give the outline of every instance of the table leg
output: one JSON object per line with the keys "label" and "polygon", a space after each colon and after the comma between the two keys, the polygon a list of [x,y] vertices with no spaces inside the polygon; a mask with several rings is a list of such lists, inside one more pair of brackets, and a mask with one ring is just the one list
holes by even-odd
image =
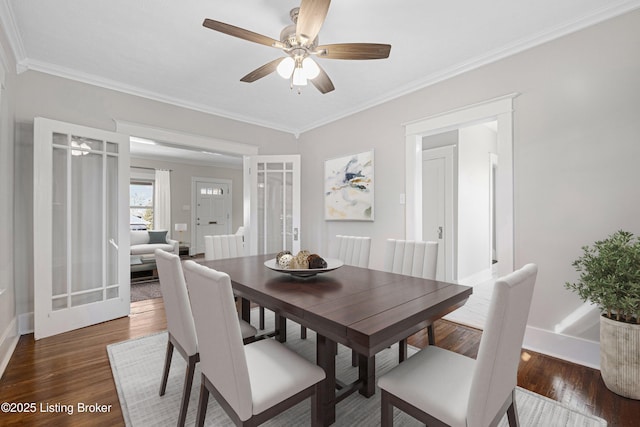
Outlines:
{"label": "table leg", "polygon": [[318,409],[321,425],[328,426],[335,422],[335,399],[336,381],[335,354],[337,346],[335,342],[321,335],[317,334],[316,353],[317,364],[325,371],[326,377],[320,385],[320,399],[321,405]]}
{"label": "table leg", "polygon": [[277,332],[276,339],[282,343],[286,342],[287,332],[287,319],[284,317],[275,313],[275,329]]}
{"label": "table leg", "polygon": [[358,358],[359,380],[361,380],[362,384],[359,390],[360,394],[368,398],[375,394],[375,356],[369,357],[363,356],[365,355],[358,354]]}
{"label": "table leg", "polygon": [[250,322],[250,302],[249,300],[245,298],[241,298],[241,317],[244,321],[249,322]]}

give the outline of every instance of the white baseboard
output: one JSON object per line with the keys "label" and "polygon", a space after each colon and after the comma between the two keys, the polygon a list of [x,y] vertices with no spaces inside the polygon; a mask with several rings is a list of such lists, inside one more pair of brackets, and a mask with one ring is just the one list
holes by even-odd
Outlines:
{"label": "white baseboard", "polygon": [[15,349],[18,342],[20,336],[17,332],[16,323],[16,318],[14,317],[9,325],[6,329],[2,334],[0,338],[0,378],[2,377],[6,368]]}
{"label": "white baseboard", "polygon": [[600,347],[599,342],[592,341],[553,332],[530,326],[527,326],[524,339],[523,348],[538,352],[574,363],[596,369],[600,369]]}
{"label": "white baseboard", "polygon": [[34,315],[33,311],[28,313],[25,313],[18,316],[18,330],[21,335],[29,334],[34,332]]}

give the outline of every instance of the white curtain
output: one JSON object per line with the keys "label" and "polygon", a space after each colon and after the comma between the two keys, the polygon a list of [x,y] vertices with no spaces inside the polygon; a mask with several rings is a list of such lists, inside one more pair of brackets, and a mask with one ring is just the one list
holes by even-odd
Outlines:
{"label": "white curtain", "polygon": [[168,230],[167,236],[171,236],[171,211],[170,170],[155,170],[155,193],[154,216],[154,229],[159,230]]}

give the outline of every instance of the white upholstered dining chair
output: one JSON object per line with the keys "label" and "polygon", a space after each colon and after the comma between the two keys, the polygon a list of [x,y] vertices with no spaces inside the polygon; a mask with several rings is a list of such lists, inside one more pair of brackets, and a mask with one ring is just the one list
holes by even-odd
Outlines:
{"label": "white upholstered dining chair", "polygon": [[196,425],[203,426],[210,392],[236,425],[248,426],[258,425],[311,396],[311,425],[318,425],[319,395],[319,384],[325,377],[325,372],[319,367],[303,358],[273,339],[260,340],[243,346],[237,321],[230,276],[187,260],[184,265],[185,273],[200,351],[202,378]]}
{"label": "white upholstered dining chair", "polygon": [[371,241],[371,237],[336,235],[336,257],[342,261],[346,265],[367,268],[369,264]]}
{"label": "white upholstered dining chair", "polygon": [[243,236],[238,234],[231,234],[227,235],[210,235],[204,236],[205,249],[204,260],[210,260],[223,259],[244,256],[245,253],[244,248]]}
{"label": "white upholstered dining chair", "polygon": [[[178,421],[178,426],[183,426],[186,418],[188,405],[196,364],[199,360],[198,345],[194,323],[181,263],[180,257],[156,248],[155,255],[161,289],[167,321],[168,338],[164,369],[160,389],[160,396],[165,395],[174,347],[187,362],[183,394]],[[255,336],[257,330],[245,321],[239,321],[242,338],[248,340]]]}
{"label": "white upholstered dining chair", "polygon": [[[427,279],[435,280],[437,267],[438,243],[433,241],[411,241],[405,240],[387,239],[385,249],[384,270],[389,272]],[[399,342],[399,359],[401,363],[406,358],[407,346],[406,339]],[[428,335],[428,341],[430,345],[435,345],[435,332],[432,324],[427,327]]]}
{"label": "white upholstered dining chair", "polygon": [[[213,260],[240,257],[245,255],[244,242],[244,227],[239,227],[238,231],[234,234],[226,235],[212,235],[204,236],[205,248],[204,260]],[[264,331],[265,325],[265,309],[261,305],[259,308],[259,328]]]}
{"label": "white upholstered dining chair", "polygon": [[517,381],[517,371],[521,354],[521,349],[537,273],[537,265],[529,264],[519,270],[497,280],[495,284],[485,327],[476,360],[435,346],[428,346],[394,368],[377,381],[381,391],[381,426],[393,426],[393,406],[429,425],[460,427],[481,427],[498,425],[505,413],[511,427],[519,426],[515,397]]}

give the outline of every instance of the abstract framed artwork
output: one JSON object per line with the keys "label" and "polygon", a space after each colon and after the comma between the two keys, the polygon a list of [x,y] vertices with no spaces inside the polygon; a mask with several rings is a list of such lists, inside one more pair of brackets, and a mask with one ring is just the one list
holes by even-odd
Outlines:
{"label": "abstract framed artwork", "polygon": [[374,221],[374,150],[346,156],[325,161],[325,179],[324,183],[325,211],[325,220],[370,221]]}

